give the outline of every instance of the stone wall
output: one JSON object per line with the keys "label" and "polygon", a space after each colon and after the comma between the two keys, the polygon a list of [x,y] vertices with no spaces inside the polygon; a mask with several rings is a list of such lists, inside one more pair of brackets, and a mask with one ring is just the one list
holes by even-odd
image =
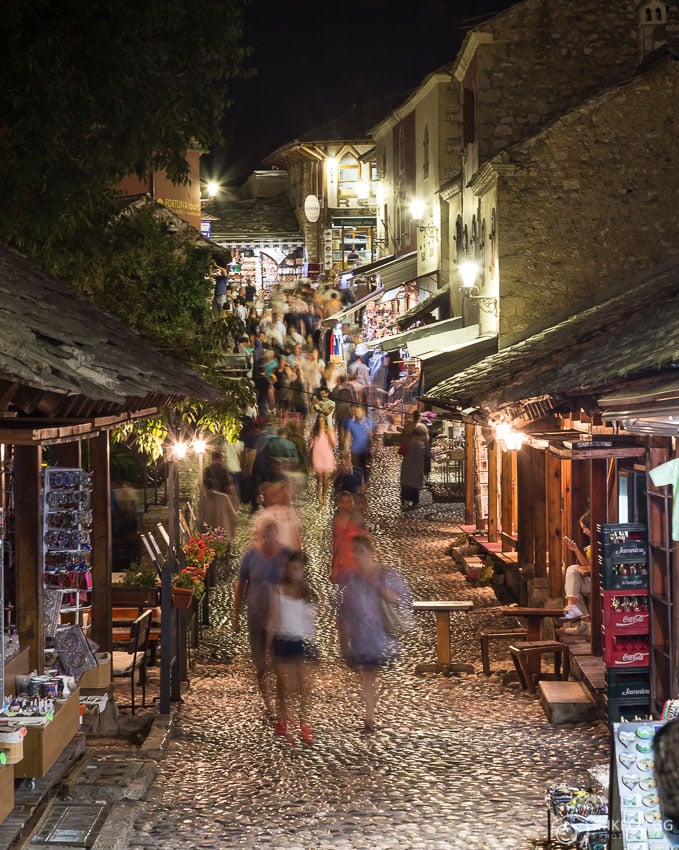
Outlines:
{"label": "stone wall", "polygon": [[[479,46],[477,55],[476,108],[480,163],[519,140],[526,138],[549,121],[596,92],[631,76],[639,64],[639,0],[525,0],[476,29],[493,33],[493,42]],[[679,22],[679,10],[675,1],[669,4],[669,20],[674,26]],[[677,40],[676,27],[669,32],[670,40]]]}
{"label": "stone wall", "polygon": [[[498,238],[501,296],[500,346],[526,335],[530,327],[554,322],[573,306],[679,252],[679,155],[674,118],[679,97],[679,61],[664,59],[629,83],[608,91],[558,121],[542,133],[500,158],[516,167],[514,176],[503,175],[498,182]],[[630,299],[630,322],[634,321],[634,301]]]}

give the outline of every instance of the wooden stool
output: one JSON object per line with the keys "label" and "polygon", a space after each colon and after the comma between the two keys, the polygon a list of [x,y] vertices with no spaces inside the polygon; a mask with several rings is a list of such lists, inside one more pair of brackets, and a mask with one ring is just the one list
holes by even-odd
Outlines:
{"label": "wooden stool", "polygon": [[481,645],[481,649],[482,667],[484,675],[491,676],[489,653],[489,645],[491,640],[514,640],[518,638],[526,638],[527,632],[526,628],[515,628],[517,629],[494,632],[483,632],[480,637]]}
{"label": "wooden stool", "polygon": [[569,650],[566,644],[556,641],[535,641],[531,642],[518,642],[511,645],[509,650],[521,684],[524,690],[534,693],[536,681],[541,677],[541,659],[543,654],[548,653],[554,654],[554,675],[555,679],[567,680],[569,675]]}

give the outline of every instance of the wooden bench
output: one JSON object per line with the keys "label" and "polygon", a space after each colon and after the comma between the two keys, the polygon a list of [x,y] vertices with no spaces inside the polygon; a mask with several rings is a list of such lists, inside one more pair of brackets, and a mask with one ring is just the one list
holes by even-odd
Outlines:
{"label": "wooden bench", "polygon": [[[113,644],[129,643],[131,636],[131,628],[134,621],[148,608],[144,606],[131,607],[112,607],[112,640]],[[161,631],[160,627],[161,617],[160,607],[152,607],[151,626],[148,639],[149,653],[149,666],[154,666],[157,660],[158,649]]]}
{"label": "wooden bench", "polygon": [[509,646],[510,654],[523,689],[534,693],[537,680],[545,677],[541,670],[541,660],[543,654],[554,654],[554,679],[567,681],[570,672],[569,651],[567,644],[556,641],[531,641],[529,642],[517,642]]}

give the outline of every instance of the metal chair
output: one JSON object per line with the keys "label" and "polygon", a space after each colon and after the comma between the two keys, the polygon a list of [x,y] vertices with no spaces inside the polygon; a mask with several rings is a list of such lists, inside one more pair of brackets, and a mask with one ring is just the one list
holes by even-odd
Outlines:
{"label": "metal chair", "polygon": [[145,707],[147,663],[147,653],[152,614],[151,609],[145,611],[130,624],[130,639],[128,651],[113,651],[112,656],[112,677],[117,678],[129,678],[131,691],[131,709],[133,715],[136,711],[135,696],[135,679],[137,671],[139,671],[139,683],[142,689],[142,707]]}

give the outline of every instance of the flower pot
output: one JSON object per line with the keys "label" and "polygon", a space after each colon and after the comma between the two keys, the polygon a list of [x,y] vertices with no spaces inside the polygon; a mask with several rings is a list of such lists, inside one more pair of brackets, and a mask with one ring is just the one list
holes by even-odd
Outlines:
{"label": "flower pot", "polygon": [[191,605],[194,593],[193,588],[172,587],[172,605],[176,608],[187,608]]}

